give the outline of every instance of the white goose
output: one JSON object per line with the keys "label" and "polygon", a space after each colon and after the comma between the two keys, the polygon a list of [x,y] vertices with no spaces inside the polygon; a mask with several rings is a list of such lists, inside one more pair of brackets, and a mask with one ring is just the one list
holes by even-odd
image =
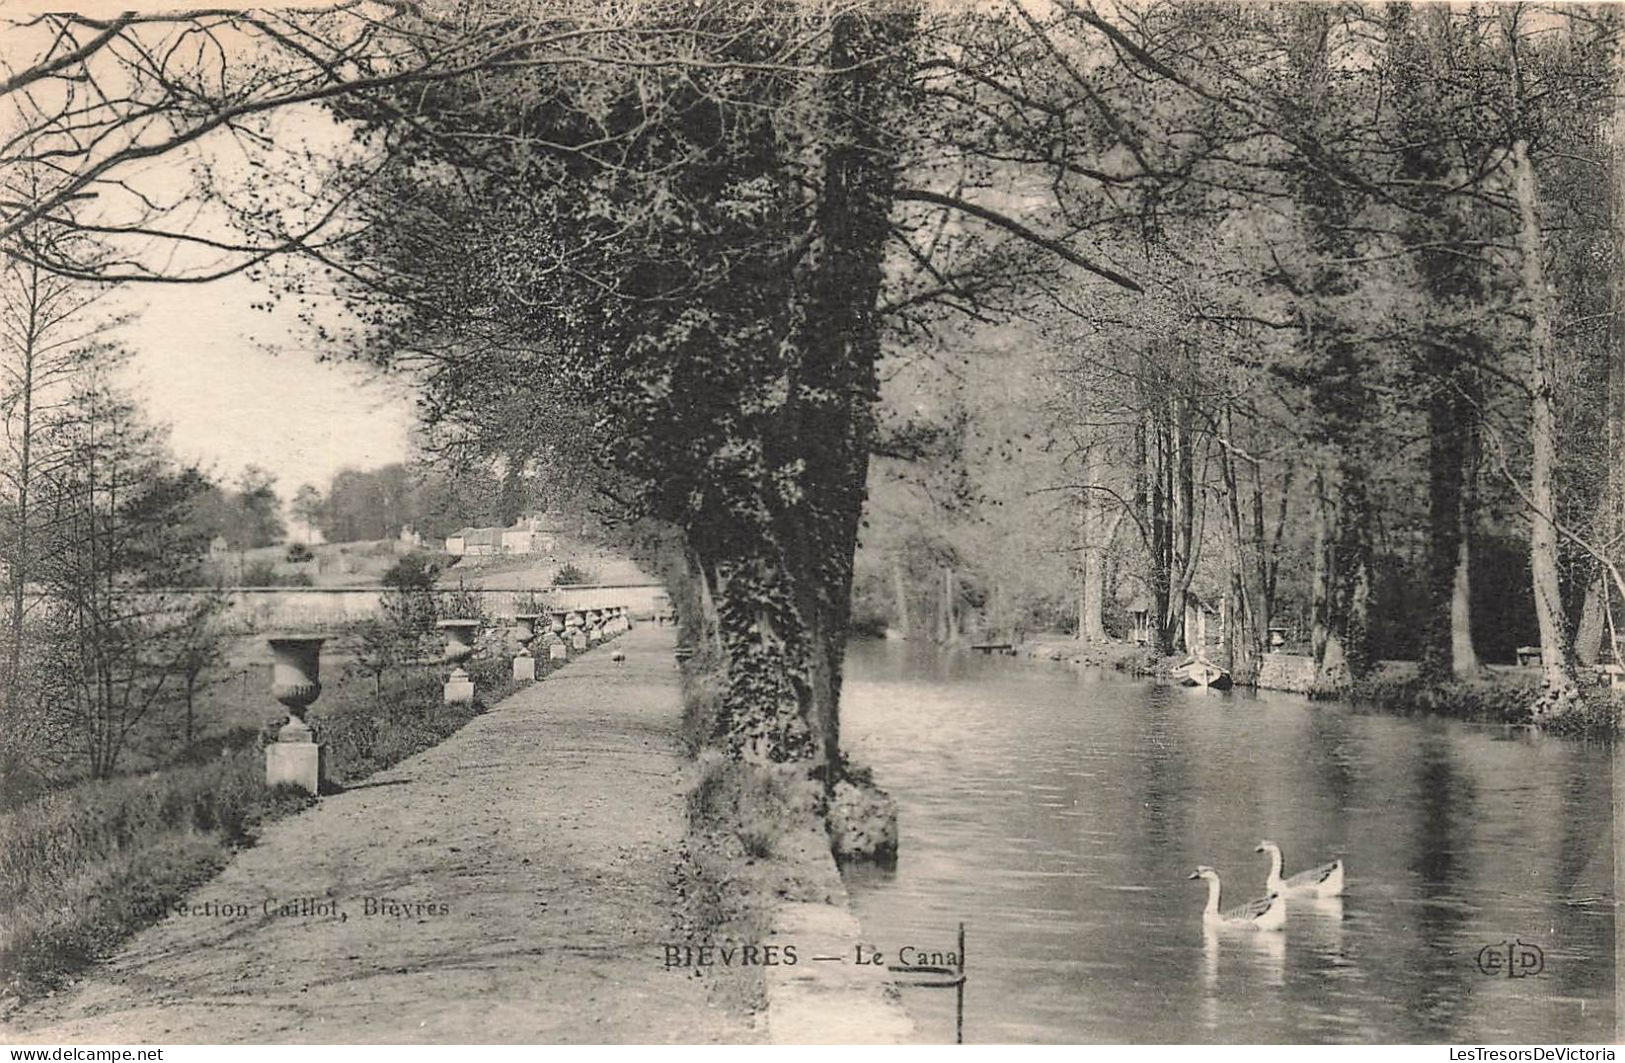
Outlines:
{"label": "white goose", "polygon": [[1260,842],[1254,852],[1267,853],[1271,856],[1271,865],[1266,882],[1266,890],[1273,893],[1292,894],[1325,898],[1337,897],[1342,894],[1345,882],[1345,868],[1341,858],[1299,873],[1285,879],[1281,875],[1283,863],[1281,849],[1273,841],[1265,840]]}
{"label": "white goose", "polygon": [[1208,884],[1208,898],[1203,914],[1204,925],[1271,931],[1284,929],[1286,917],[1285,899],[1281,894],[1272,892],[1269,896],[1252,900],[1240,906],[1224,911],[1219,910],[1221,883],[1218,873],[1211,867],[1204,865],[1197,867],[1188,879],[1205,879]]}

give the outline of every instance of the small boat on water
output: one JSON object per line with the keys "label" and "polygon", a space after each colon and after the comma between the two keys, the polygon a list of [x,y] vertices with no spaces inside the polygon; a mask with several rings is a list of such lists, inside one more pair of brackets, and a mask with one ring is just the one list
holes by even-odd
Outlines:
{"label": "small boat on water", "polygon": [[1223,690],[1231,689],[1233,678],[1227,670],[1211,662],[1201,658],[1192,658],[1173,668],[1170,675],[1184,686],[1200,686]]}

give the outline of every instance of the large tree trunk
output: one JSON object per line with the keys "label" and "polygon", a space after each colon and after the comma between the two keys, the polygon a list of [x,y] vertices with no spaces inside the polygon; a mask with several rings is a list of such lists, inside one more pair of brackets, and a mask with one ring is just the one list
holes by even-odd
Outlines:
{"label": "large tree trunk", "polygon": [[1475,414],[1458,394],[1454,381],[1434,380],[1434,392],[1429,401],[1429,538],[1427,546],[1428,610],[1424,624],[1421,666],[1422,677],[1432,682],[1475,674],[1480,666],[1471,631],[1470,571],[1476,449],[1471,419]]}
{"label": "large tree trunk", "polygon": [[1455,619],[1459,572],[1465,557],[1462,540],[1462,480],[1465,464],[1460,415],[1453,388],[1448,380],[1434,379],[1428,402],[1429,518],[1426,554],[1427,580],[1427,609],[1423,624],[1420,670],[1425,681],[1439,683],[1453,674]]}
{"label": "large tree trunk", "polygon": [[718,736],[727,752],[752,762],[779,762],[816,759],[817,746],[811,721],[807,715],[809,697],[798,689],[798,677],[804,685],[809,669],[804,620],[785,604],[796,597],[787,571],[750,557],[707,558],[703,566],[717,612],[720,637],[727,663],[725,692],[717,722]]}
{"label": "large tree trunk", "polygon": [[1451,613],[1451,671],[1457,678],[1469,678],[1481,671],[1481,664],[1471,632],[1472,621],[1470,571],[1471,565],[1471,547],[1469,533],[1465,530],[1458,543],[1458,558],[1453,586]]}
{"label": "large tree trunk", "polygon": [[1557,428],[1554,398],[1556,371],[1553,337],[1555,310],[1544,270],[1544,248],[1539,229],[1538,180],[1522,139],[1512,145],[1513,181],[1518,208],[1522,283],[1531,321],[1529,338],[1531,411],[1530,534],[1531,569],[1537,619],[1540,634],[1543,681],[1550,690],[1567,690],[1575,685],[1561,594],[1558,532],[1554,522],[1556,511]]}
{"label": "large tree trunk", "polygon": [[797,217],[808,219],[791,266],[789,317],[777,364],[764,365],[762,386],[784,389],[778,407],[752,425],[761,454],[738,479],[718,484],[716,510],[693,516],[685,530],[701,560],[715,604],[728,672],[718,737],[734,756],[756,761],[807,762],[830,788],[841,774],[839,704],[849,630],[853,570],[871,447],[880,337],[876,313],[893,191],[895,160],[892,108],[908,71],[904,46],[914,27],[908,19],[839,14],[831,21],[828,65],[819,101],[827,134],[808,154],[819,177]]}
{"label": "large tree trunk", "polygon": [[810,645],[805,708],[815,741],[814,757],[829,788],[841,774],[839,704],[849,630],[853,573],[873,436],[873,409],[880,390],[876,369],[880,351],[879,301],[896,173],[895,106],[908,79],[907,44],[915,30],[909,18],[841,14],[832,21],[829,50],[830,69],[823,91],[828,128],[813,240],[803,260],[809,295],[801,331],[802,358],[798,452],[785,458],[804,461],[806,496],[784,531],[797,572],[798,600]]}
{"label": "large tree trunk", "polygon": [[1312,545],[1310,620],[1311,652],[1318,663],[1325,659],[1331,632],[1330,615],[1330,587],[1332,580],[1332,561],[1331,550],[1334,506],[1332,500],[1327,497],[1324,473],[1317,469],[1313,486],[1315,508]]}
{"label": "large tree trunk", "polygon": [[[1364,676],[1371,666],[1369,642],[1370,569],[1369,498],[1363,472],[1353,461],[1343,460],[1329,484],[1324,476],[1316,477],[1321,510],[1317,521],[1314,578],[1314,634],[1317,686],[1339,689]],[[1326,494],[1328,488],[1338,494],[1334,500]]]}
{"label": "large tree trunk", "polygon": [[1476,522],[1480,452],[1479,433],[1475,422],[1465,428],[1464,466],[1462,473],[1463,485],[1460,495],[1460,521],[1451,613],[1452,672],[1458,679],[1478,675],[1482,667],[1472,633],[1471,575],[1474,532]]}
{"label": "large tree trunk", "polygon": [[[1625,558],[1625,270],[1617,268],[1613,271],[1611,294],[1612,323],[1608,365],[1606,410],[1607,466],[1594,538],[1599,550],[1616,562]],[[1605,650],[1604,639],[1618,635],[1619,618],[1610,623],[1611,586],[1599,560],[1599,571],[1588,588],[1576,651],[1587,665],[1604,660],[1622,664],[1612,643]],[[1613,138],[1612,222],[1616,261],[1625,261],[1625,64],[1620,65],[1616,89]]]}
{"label": "large tree trunk", "polygon": [[1249,549],[1247,525],[1244,521],[1240,496],[1242,477],[1238,468],[1234,442],[1233,418],[1226,412],[1226,431],[1230,444],[1220,450],[1220,466],[1224,485],[1226,526],[1230,558],[1230,579],[1224,620],[1225,648],[1224,665],[1239,682],[1249,682],[1254,677],[1266,644],[1268,624],[1264,588],[1261,491],[1254,501],[1257,535]]}
{"label": "large tree trunk", "polygon": [[1574,644],[1575,659],[1580,665],[1589,666],[1598,664],[1603,658],[1603,643],[1607,621],[1606,611],[1608,587],[1598,565],[1596,574],[1588,583],[1579,618],[1575,629]]}

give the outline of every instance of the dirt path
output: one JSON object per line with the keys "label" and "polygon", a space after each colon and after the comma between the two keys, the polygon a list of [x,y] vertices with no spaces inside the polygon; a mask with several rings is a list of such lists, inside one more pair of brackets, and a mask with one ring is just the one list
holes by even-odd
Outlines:
{"label": "dirt path", "polygon": [[[141,934],[81,985],[13,1016],[0,1039],[35,1043],[752,1041],[760,1038],[739,1019],[707,1006],[704,981],[663,967],[661,945],[673,937],[673,896],[667,882],[683,832],[684,768],[672,741],[680,705],[670,632],[645,625],[614,642],[628,658],[619,665],[601,648],[474,720],[446,742],[276,825],[189,903],[244,906],[247,914],[172,916]],[[297,906],[294,914],[264,915],[266,900]],[[337,909],[298,915],[301,898]],[[406,906],[368,912],[368,897]]]}

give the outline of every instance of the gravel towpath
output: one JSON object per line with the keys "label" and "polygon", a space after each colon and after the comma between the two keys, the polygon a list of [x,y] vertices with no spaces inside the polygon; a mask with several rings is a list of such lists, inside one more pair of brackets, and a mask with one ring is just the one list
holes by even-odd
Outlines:
{"label": "gravel towpath", "polygon": [[674,938],[675,901],[670,878],[682,836],[686,770],[673,741],[681,706],[670,630],[644,625],[509,698],[441,744],[269,828],[188,902],[206,914],[172,915],[144,932],[77,986],[13,1015],[0,1040],[16,1043],[331,1043],[740,1042],[761,1038],[743,1020],[707,1005],[704,980],[664,967],[662,944]]}

